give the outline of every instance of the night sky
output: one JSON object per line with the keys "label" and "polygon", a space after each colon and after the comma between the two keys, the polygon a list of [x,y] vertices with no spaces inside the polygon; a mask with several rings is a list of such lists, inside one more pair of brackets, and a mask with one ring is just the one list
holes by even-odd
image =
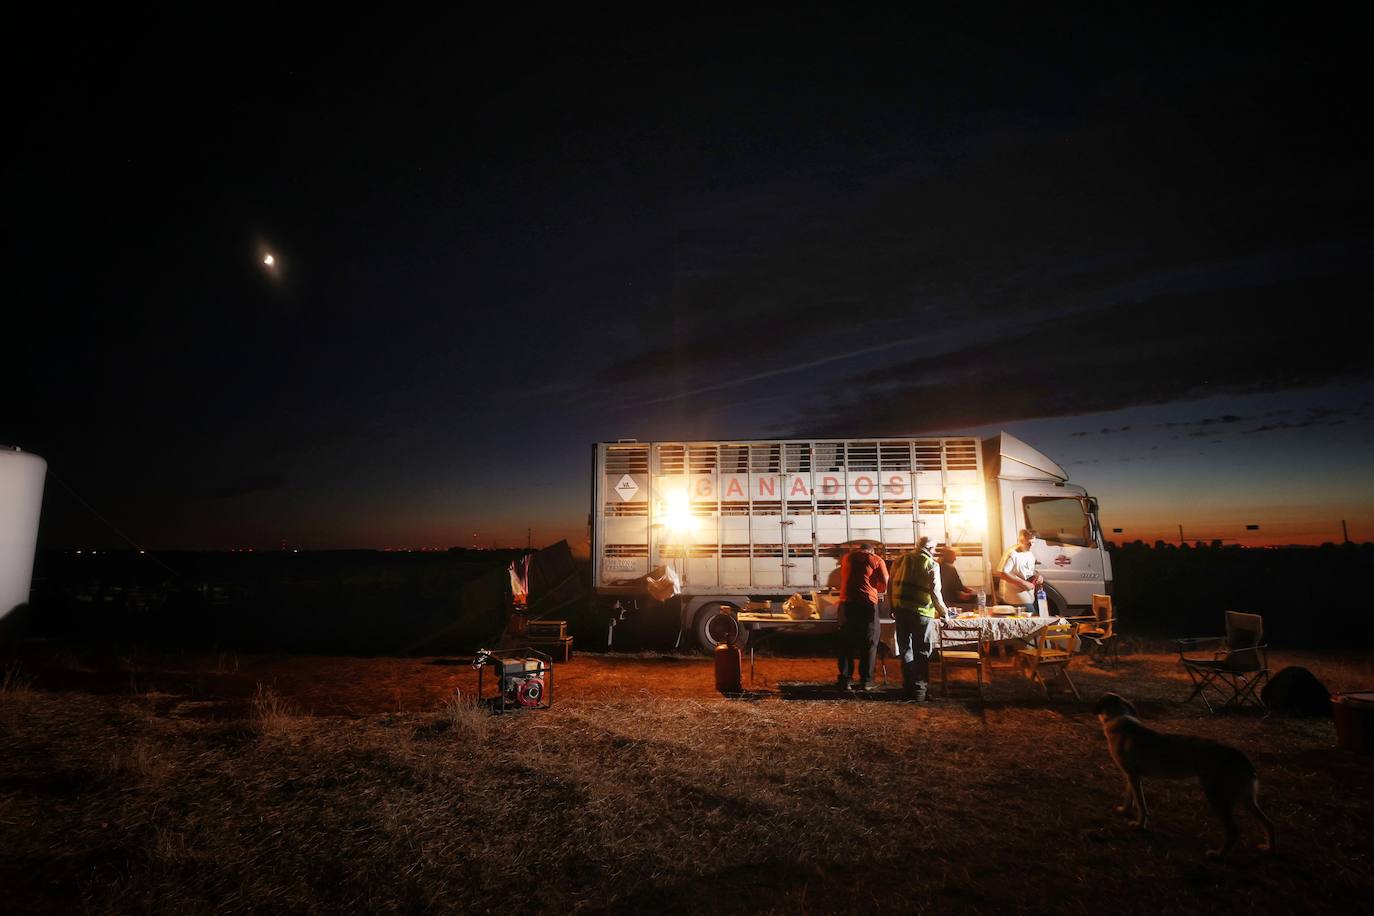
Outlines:
{"label": "night sky", "polygon": [[1195,537],[1298,544],[1374,536],[1374,373],[1357,317],[1370,306],[1371,224],[1366,23],[1329,11],[1284,21],[1201,11],[1174,22],[1143,8],[1139,20],[1087,21],[1027,12],[964,20],[952,14],[861,14],[836,6],[830,13],[665,21],[530,10],[502,20],[400,21],[345,34],[270,20],[85,22],[24,37],[11,89],[10,300],[0,438],[49,459],[41,544],[155,548],[480,546],[586,540],[590,442],[608,439],[1014,432],[1056,459],[1099,499],[1118,540]]}

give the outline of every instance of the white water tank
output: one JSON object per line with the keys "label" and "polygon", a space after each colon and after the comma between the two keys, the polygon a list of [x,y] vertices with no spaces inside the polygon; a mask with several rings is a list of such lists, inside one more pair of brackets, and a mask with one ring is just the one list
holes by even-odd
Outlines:
{"label": "white water tank", "polygon": [[41,505],[46,472],[46,462],[40,457],[9,446],[0,446],[0,621],[16,607],[29,601]]}

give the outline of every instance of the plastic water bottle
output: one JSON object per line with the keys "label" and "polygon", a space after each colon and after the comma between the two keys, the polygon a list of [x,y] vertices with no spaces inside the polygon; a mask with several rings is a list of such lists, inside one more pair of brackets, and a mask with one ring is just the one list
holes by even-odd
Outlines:
{"label": "plastic water bottle", "polygon": [[987,605],[987,599],[986,592],[980,588],[977,593],[977,607],[981,617],[984,613]]}
{"label": "plastic water bottle", "polygon": [[1048,610],[1046,593],[1043,587],[1037,588],[1036,597],[1037,605],[1039,616],[1043,617],[1048,616]]}

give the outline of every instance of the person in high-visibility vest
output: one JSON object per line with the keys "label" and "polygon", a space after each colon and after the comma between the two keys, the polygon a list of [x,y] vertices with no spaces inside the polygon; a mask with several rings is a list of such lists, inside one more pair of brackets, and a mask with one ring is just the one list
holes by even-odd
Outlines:
{"label": "person in high-visibility vest", "polygon": [[937,620],[948,616],[949,611],[942,597],[939,567],[934,558],[930,538],[921,537],[915,550],[900,555],[893,561],[888,592],[896,624],[897,651],[902,663],[904,695],[908,700],[923,701],[927,700],[930,660],[934,646]]}

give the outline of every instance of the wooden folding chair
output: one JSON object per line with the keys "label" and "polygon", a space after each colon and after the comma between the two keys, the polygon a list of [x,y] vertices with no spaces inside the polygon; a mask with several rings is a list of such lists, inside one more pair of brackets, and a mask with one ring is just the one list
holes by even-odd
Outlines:
{"label": "wooden folding chair", "polygon": [[1073,656],[1075,628],[1072,624],[1065,623],[1045,626],[1034,634],[1034,645],[1018,650],[1018,662],[1027,668],[1027,676],[1040,684],[1043,691],[1048,695],[1048,684],[1042,671],[1047,670],[1054,673],[1065,681],[1076,699],[1082,699],[1068,672],[1068,668]]}
{"label": "wooden folding chair", "polygon": [[1119,661],[1117,635],[1115,631],[1115,620],[1111,595],[1092,594],[1092,616],[1075,617],[1065,618],[1077,625],[1077,635],[1081,644],[1087,647],[1087,656],[1100,664],[1110,659],[1114,664]]}
{"label": "wooden folding chair", "polygon": [[941,621],[938,627],[938,644],[940,659],[942,697],[948,698],[947,672],[950,665],[975,668],[980,701],[984,699],[983,684],[983,675],[987,660],[988,648],[980,627],[976,626],[961,625],[953,621]]}
{"label": "wooden folding chair", "polygon": [[[1193,689],[1187,699],[1200,698],[1210,712],[1250,704],[1268,711],[1259,693],[1269,676],[1267,648],[1263,641],[1263,623],[1260,615],[1229,611],[1225,615],[1227,636],[1177,639],[1181,662],[1192,680]],[[1184,654],[1210,645],[1219,646],[1208,656],[1191,656]]]}

